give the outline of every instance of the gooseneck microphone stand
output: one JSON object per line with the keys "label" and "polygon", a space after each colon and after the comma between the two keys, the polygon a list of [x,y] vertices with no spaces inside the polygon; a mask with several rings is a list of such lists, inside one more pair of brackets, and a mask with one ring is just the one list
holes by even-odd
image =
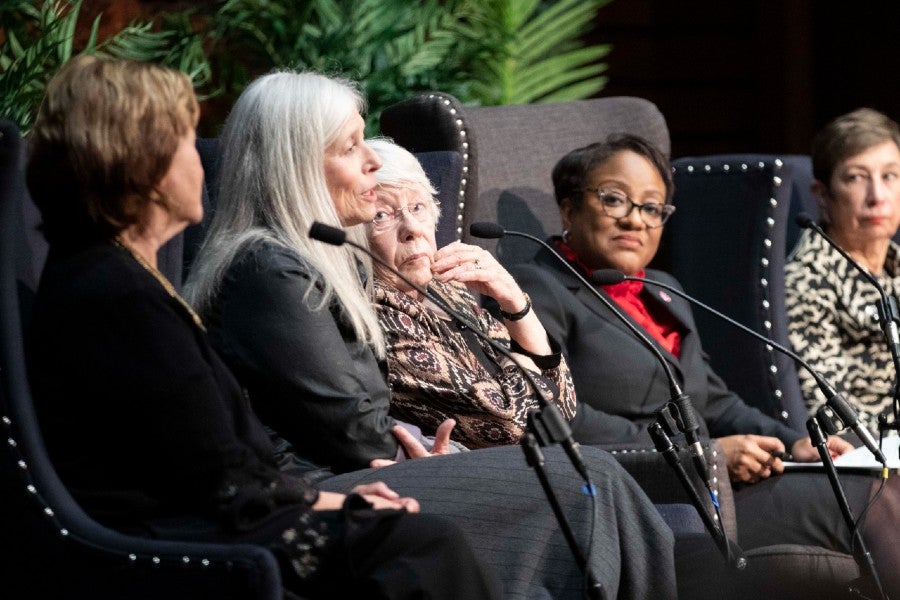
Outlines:
{"label": "gooseneck microphone stand", "polygon": [[656,449],[665,459],[676,474],[682,486],[688,494],[692,503],[697,509],[702,521],[722,554],[726,559],[728,564],[739,570],[745,569],[747,565],[747,560],[742,551],[733,541],[729,540],[721,524],[721,518],[718,525],[713,519],[688,476],[678,456],[677,447],[673,444],[661,423],[658,421],[653,423],[647,428]]}
{"label": "gooseneck microphone stand", "polygon": [[802,213],[797,215],[795,221],[799,227],[812,230],[845,259],[847,263],[857,270],[863,278],[875,288],[879,295],[879,301],[876,305],[878,311],[879,323],[891,354],[892,360],[895,370],[892,409],[893,422],[889,421],[884,414],[878,416],[878,429],[882,437],[887,430],[900,430],[900,332],[898,332],[898,323],[900,323],[900,310],[894,297],[889,297],[876,278],[856,261],[828,235],[824,231],[812,218]]}
{"label": "gooseneck microphone stand", "polygon": [[507,235],[522,237],[540,245],[552,253],[580,282],[585,290],[589,292],[619,319],[656,356],[665,372],[670,388],[670,401],[678,415],[678,424],[689,445],[689,451],[698,473],[709,489],[709,473],[704,454],[698,437],[699,425],[689,398],[681,389],[668,363],[653,343],[647,336],[613,306],[611,301],[594,288],[581,273],[561,257],[544,241],[532,235],[515,231],[504,230],[501,226],[491,223],[475,223],[470,226],[470,232],[474,237],[485,238],[500,238]]}
{"label": "gooseneck microphone stand", "polygon": [[827,440],[818,421],[819,415],[808,418],[806,425],[813,446],[817,449],[843,517],[851,533],[852,538],[851,543],[853,554],[862,574],[860,578],[853,583],[868,584],[866,592],[851,584],[850,593],[855,597],[866,599],[872,598],[869,594],[874,592],[879,599],[888,600],[879,578],[871,555],[866,546],[858,527],[856,527],[853,513],[839,479],[830,451],[827,446]]}
{"label": "gooseneck microphone stand", "polygon": [[[667,361],[647,336],[613,306],[610,300],[602,295],[575,269],[542,240],[529,234],[505,230],[497,224],[481,222],[470,225],[470,232],[474,237],[495,239],[509,235],[523,237],[542,246],[552,253],[581,283],[584,288],[592,294],[625,325],[654,355],[660,363],[666,375],[670,388],[670,400],[659,413],[657,424],[661,421],[666,422],[663,414],[671,412],[677,414],[676,423],[680,431],[684,434],[695,469],[705,485],[716,513],[720,510],[718,500],[712,489],[707,464],[697,435],[699,425],[689,398],[681,389]],[[728,540],[724,530],[715,524],[706,505],[702,500],[685,472],[675,448],[660,425],[659,431],[668,443],[662,442],[663,438],[648,430],[658,450],[675,470],[690,499],[723,555],[727,564],[738,569],[742,569],[747,565],[743,553],[735,543]]]}
{"label": "gooseneck microphone stand", "polygon": [[[628,276],[614,270],[605,270],[596,272],[595,279],[605,282],[613,282],[625,280],[641,281],[665,289],[706,310],[712,314],[788,356],[812,375],[827,399],[826,403],[845,425],[852,427],[876,458],[884,467],[886,460],[868,430],[859,425],[857,413],[844,398],[816,371],[805,361],[792,351],[736,321],[672,286],[653,280]],[[820,428],[816,418],[810,418],[807,422],[807,428],[810,434],[812,443],[816,446],[826,470],[833,491],[854,541],[854,548],[862,551],[853,553],[861,573],[870,573],[870,578],[881,599],[886,600],[884,593],[874,567],[873,559],[863,545],[861,535],[856,527],[827,445],[827,441]],[[887,469],[883,467],[882,476],[886,477]],[[825,418],[820,409],[820,418]],[[867,598],[860,593],[859,597]]]}
{"label": "gooseneck microphone stand", "polygon": [[812,375],[818,386],[826,398],[826,403],[841,420],[844,425],[852,429],[880,463],[885,466],[886,458],[868,430],[859,423],[858,415],[845,398],[814,369],[796,353],[771,339],[762,335],[675,287],[655,280],[632,276],[626,276],[622,272],[610,269],[596,271],[593,279],[602,285],[628,280],[638,281],[667,290],[737,328],[790,358]]}
{"label": "gooseneck microphone stand", "polygon": [[530,370],[526,369],[509,350],[486,334],[475,324],[452,308],[442,297],[414,283],[385,261],[364,247],[348,239],[344,230],[315,221],[309,231],[309,237],[332,245],[349,245],[365,254],[419,293],[433,302],[459,323],[470,330],[494,349],[512,362],[526,378],[537,396],[539,408],[528,415],[528,433],[523,437],[522,446],[527,462],[535,471],[560,527],[586,583],[585,596],[591,600],[603,600],[604,594],[601,583],[597,581],[575,538],[571,528],[544,469],[544,457],[538,446],[560,443],[576,470],[585,482],[584,490],[591,498],[596,512],[596,496],[595,489],[577,443],[572,438],[568,424],[556,406],[547,401]]}

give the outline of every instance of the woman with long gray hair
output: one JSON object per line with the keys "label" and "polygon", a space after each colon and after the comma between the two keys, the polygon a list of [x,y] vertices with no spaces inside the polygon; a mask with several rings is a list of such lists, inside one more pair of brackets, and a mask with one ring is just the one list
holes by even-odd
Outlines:
{"label": "woman with long gray hair", "polygon": [[[188,296],[207,321],[213,342],[249,392],[249,401],[284,449],[282,465],[317,481],[320,489],[339,491],[375,479],[420,502],[423,512],[448,515],[461,527],[482,558],[497,567],[507,598],[581,598],[585,583],[535,477],[516,446],[452,453],[449,437],[454,421],[443,422],[433,440],[388,416],[390,392],[379,364],[385,346],[367,289],[372,274],[367,259],[344,247],[329,247],[308,239],[306,233],[314,220],[345,229],[350,238],[365,243],[363,225],[375,218],[375,173],[382,163],[363,138],[363,100],[352,83],[309,73],[280,72],[257,79],[236,102],[221,138],[217,210],[186,287]],[[581,491],[583,482],[560,450],[545,449],[546,469],[595,578],[610,598],[674,598],[673,536],[635,482],[606,454],[594,448],[582,449],[597,490],[593,499]]]}

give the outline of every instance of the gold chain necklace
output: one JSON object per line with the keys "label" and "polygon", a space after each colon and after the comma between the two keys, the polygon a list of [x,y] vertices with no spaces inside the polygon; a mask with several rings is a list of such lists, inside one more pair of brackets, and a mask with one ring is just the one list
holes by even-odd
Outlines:
{"label": "gold chain necklace", "polygon": [[205,327],[202,322],[201,318],[185,299],[180,296],[170,281],[158,270],[147,262],[145,258],[130,245],[124,241],[120,236],[114,237],[114,243],[118,246],[128,251],[137,262],[157,280],[171,297],[175,299],[182,305],[192,318],[195,323],[201,330],[206,331]]}

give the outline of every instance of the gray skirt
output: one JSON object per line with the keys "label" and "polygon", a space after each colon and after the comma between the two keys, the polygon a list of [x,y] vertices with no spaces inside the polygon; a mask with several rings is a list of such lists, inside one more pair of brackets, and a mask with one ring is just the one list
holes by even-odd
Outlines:
{"label": "gray skirt", "polygon": [[[400,462],[390,467],[357,471],[334,476],[318,483],[319,489],[347,493],[358,484],[381,481],[402,495],[418,499],[422,512],[447,516],[460,526],[478,555],[493,568],[504,587],[504,597],[520,599],[583,599],[583,579],[534,471],[527,465],[521,447],[508,446]],[[673,553],[673,535],[643,491],[609,454],[594,447],[581,448],[596,490],[596,512],[580,478],[561,448],[543,448],[548,476],[579,545],[586,556],[597,581],[602,585],[605,598],[676,598],[676,588]]]}

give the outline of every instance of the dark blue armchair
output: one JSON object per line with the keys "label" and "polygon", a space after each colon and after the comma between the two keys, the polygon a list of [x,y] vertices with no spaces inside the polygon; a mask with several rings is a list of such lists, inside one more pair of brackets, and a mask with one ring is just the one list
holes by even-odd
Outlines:
{"label": "dark blue armchair", "polygon": [[[791,224],[792,168],[778,157],[746,154],[682,158],[673,161],[676,213],[666,226],[657,258],[653,265],[676,275],[687,292],[764,336],[788,347],[784,286],[784,268],[787,232]],[[694,311],[701,338],[710,351],[713,368],[746,401],[795,429],[805,431],[806,414],[793,361],[699,308]]]}
{"label": "dark blue armchair", "polygon": [[[282,597],[281,578],[275,559],[267,549],[250,545],[228,545],[167,541],[127,536],[100,525],[83,512],[59,479],[47,455],[30,396],[24,359],[23,332],[29,303],[46,251],[36,242],[43,239],[33,229],[34,210],[24,186],[22,144],[16,126],[4,120],[0,122],[0,414],[3,445],[0,458],[0,539],[4,550],[0,568],[0,592],[4,598],[157,598],[176,599],[213,598],[274,600]],[[71,402],[83,402],[79,389],[71,389]]]}

